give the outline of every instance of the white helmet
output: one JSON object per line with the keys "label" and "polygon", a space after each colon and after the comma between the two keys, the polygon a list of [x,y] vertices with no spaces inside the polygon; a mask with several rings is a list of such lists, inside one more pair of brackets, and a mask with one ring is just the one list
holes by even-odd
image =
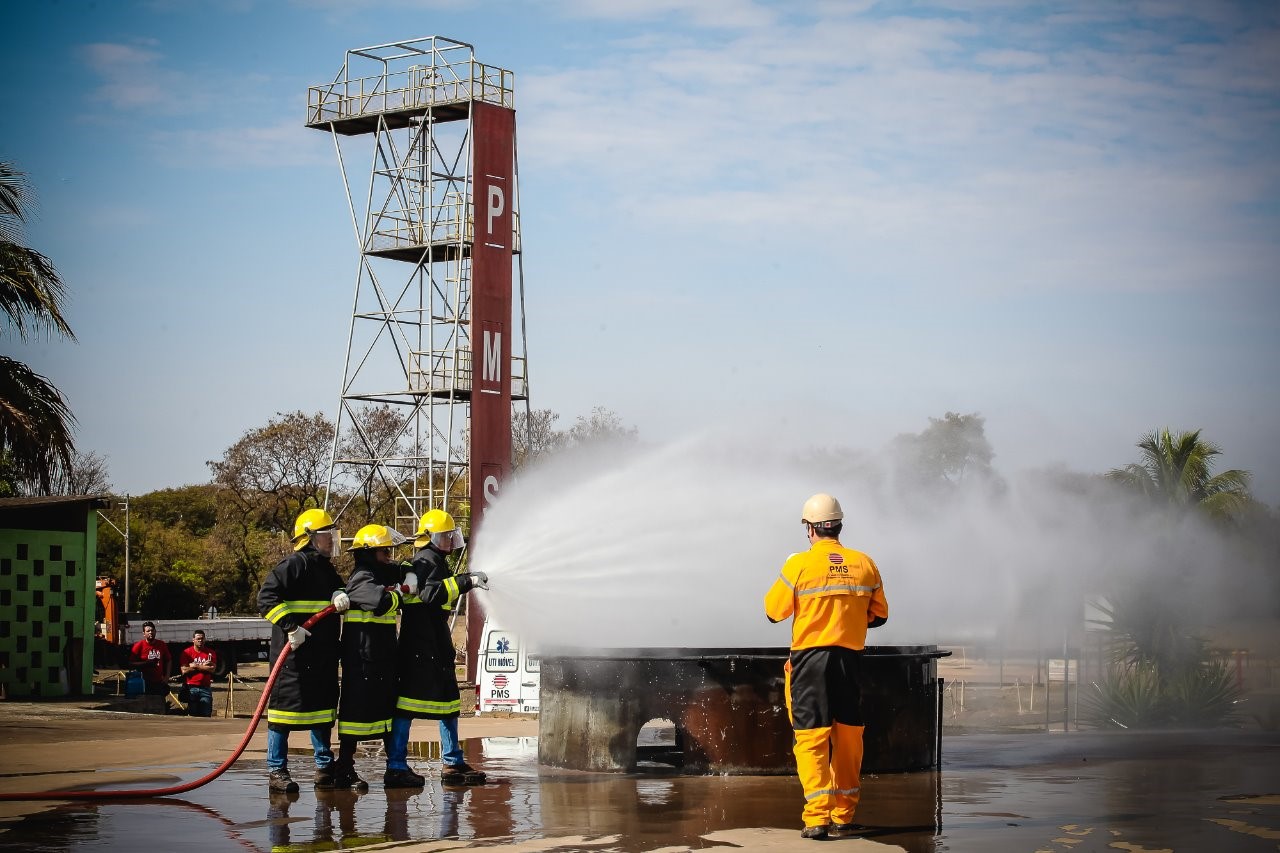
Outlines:
{"label": "white helmet", "polygon": [[843,511],[837,499],[828,494],[819,493],[810,497],[805,503],[802,510],[802,521],[820,530],[830,529],[841,523],[843,518]]}

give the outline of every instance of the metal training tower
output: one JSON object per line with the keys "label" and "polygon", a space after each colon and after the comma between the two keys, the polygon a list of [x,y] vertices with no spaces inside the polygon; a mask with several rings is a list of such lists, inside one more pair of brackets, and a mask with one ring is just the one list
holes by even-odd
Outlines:
{"label": "metal training tower", "polygon": [[352,313],[329,476],[330,510],[336,519],[359,501],[370,515],[394,503],[395,528],[412,535],[418,517],[429,508],[446,509],[469,532],[475,505],[482,509],[509,473],[512,460],[512,405],[522,405],[528,415],[523,273],[520,254],[513,72],[477,62],[471,45],[437,36],[349,50],[333,83],[309,88],[306,126],[328,132],[333,139],[359,254]]}

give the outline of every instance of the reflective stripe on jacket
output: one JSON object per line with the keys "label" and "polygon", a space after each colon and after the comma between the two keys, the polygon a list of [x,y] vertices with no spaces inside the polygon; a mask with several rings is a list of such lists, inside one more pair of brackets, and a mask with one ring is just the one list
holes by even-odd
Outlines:
{"label": "reflective stripe on jacket", "polygon": [[379,563],[371,552],[356,550],[356,564],[346,587],[352,606],[346,613],[342,639],[342,691],[338,719],[338,736],[360,739],[376,739],[390,731],[396,696],[396,616],[402,600],[400,592],[386,588],[401,583],[402,567],[395,563]]}
{"label": "reflective stripe on jacket", "polygon": [[[317,622],[302,645],[287,656],[271,695],[267,715],[268,724],[278,729],[299,729],[331,726],[336,718],[338,699],[338,674],[340,618],[332,615]],[[258,596],[258,611],[272,623],[271,660],[276,660],[287,643],[287,633],[330,604],[333,594],[345,586],[329,559],[310,544],[286,556],[265,578]]]}
{"label": "reflective stripe on jacket", "polygon": [[766,615],[774,623],[793,617],[791,646],[793,650],[826,647],[841,647],[856,650],[864,649],[868,624],[875,618],[887,618],[888,610],[879,572],[873,560],[865,554],[842,546],[836,539],[819,538],[808,551],[794,554],[787,559],[778,578],[767,592],[764,600]]}
{"label": "reflective stripe on jacket", "polygon": [[417,551],[408,569],[415,572],[421,584],[420,595],[404,597],[397,655],[398,692],[395,715],[402,717],[440,718],[457,716],[460,712],[460,700],[455,665],[455,652],[449,625],[450,611],[461,595],[470,590],[470,585],[451,574],[445,555],[429,547]]}

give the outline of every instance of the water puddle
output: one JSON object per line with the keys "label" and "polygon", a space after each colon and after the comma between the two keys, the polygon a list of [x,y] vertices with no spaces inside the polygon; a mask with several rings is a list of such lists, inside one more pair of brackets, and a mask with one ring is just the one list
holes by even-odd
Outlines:
{"label": "water puddle", "polygon": [[[521,843],[547,850],[587,849],[625,853],[744,845],[742,830],[760,830],[759,839],[798,838],[801,789],[795,777],[683,776],[674,774],[616,775],[561,771],[538,766],[536,737],[472,739],[463,743],[468,762],[487,770],[490,784],[462,788],[440,787],[438,743],[414,744],[416,768],[429,774],[423,790],[384,790],[381,786],[383,756],[373,749],[358,756],[358,769],[372,785],[369,793],[313,791],[306,750],[296,750],[290,764],[303,789],[296,795],[267,795],[263,754],[249,753],[221,778],[178,799],[67,804],[0,826],[0,851],[185,850],[322,851],[384,843],[457,839],[458,846]],[[1280,820],[1280,738],[1252,733],[1169,733],[1137,741],[1085,733],[1068,738],[1037,736],[971,736],[946,741],[944,771],[865,777],[858,820],[870,827],[863,837],[915,853],[963,850],[1273,850]],[[166,770],[193,779],[209,768]]]}

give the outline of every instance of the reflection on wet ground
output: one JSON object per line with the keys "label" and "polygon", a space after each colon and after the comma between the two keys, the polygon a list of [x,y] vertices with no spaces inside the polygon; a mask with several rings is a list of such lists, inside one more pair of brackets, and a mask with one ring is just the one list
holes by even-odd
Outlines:
{"label": "reflection on wet ground", "polygon": [[[297,796],[267,796],[263,755],[250,755],[217,780],[178,799],[66,805],[5,825],[0,850],[333,850],[393,841],[444,839],[522,840],[610,836],[597,850],[642,851],[720,846],[703,836],[722,830],[754,826],[799,831],[800,788],[794,777],[619,776],[550,770],[537,765],[535,738],[490,738],[466,743],[468,761],[489,771],[490,785],[441,789],[434,743],[418,745],[419,765],[429,765],[436,778],[420,791],[382,790],[380,754],[364,753],[359,769],[372,785],[370,793],[301,791]],[[870,827],[865,837],[910,851],[1275,850],[1280,839],[1280,737],[1270,732],[1204,732],[972,735],[947,739],[943,771],[866,777],[858,820]],[[305,782],[310,777],[308,756],[300,751],[291,760],[296,778]],[[579,848],[542,842],[548,851]]]}

